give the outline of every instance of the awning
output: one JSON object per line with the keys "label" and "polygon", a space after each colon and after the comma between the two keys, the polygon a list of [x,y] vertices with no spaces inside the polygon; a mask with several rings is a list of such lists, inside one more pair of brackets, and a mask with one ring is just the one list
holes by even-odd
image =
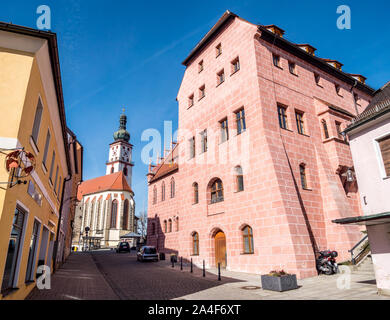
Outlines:
{"label": "awning", "polygon": [[124,235],[120,237],[121,239],[132,238],[141,238],[141,235],[137,234],[133,232],[131,232],[129,233]]}
{"label": "awning", "polygon": [[347,224],[368,225],[376,225],[381,224],[390,223],[390,212],[386,212],[384,213],[369,215],[361,216],[345,218],[342,219],[332,220],[333,223],[342,224]]}

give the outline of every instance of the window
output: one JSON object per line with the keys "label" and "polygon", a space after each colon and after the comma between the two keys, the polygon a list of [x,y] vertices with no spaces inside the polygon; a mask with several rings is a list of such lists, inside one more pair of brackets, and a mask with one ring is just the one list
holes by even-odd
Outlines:
{"label": "window", "polygon": [[223,185],[221,180],[220,179],[216,179],[212,185],[211,188],[211,203],[215,203],[220,202],[224,200],[223,193]]}
{"label": "window", "polygon": [[283,106],[279,105],[277,106],[278,110],[279,124],[282,129],[288,129],[287,113],[286,112],[287,108]]}
{"label": "window", "polygon": [[378,140],[378,142],[380,149],[384,166],[385,172],[387,177],[389,177],[390,175],[390,136],[388,136],[380,140]]}
{"label": "window", "polygon": [[191,137],[193,138],[189,139],[189,149],[190,159],[194,158],[195,156],[195,137]]}
{"label": "window", "polygon": [[60,193],[61,187],[62,179],[60,176],[58,184],[57,197],[59,198],[60,197]]}
{"label": "window", "polygon": [[202,153],[207,152],[208,145],[207,144],[207,129],[203,130],[205,131],[202,131],[200,135],[201,135],[201,151]]}
{"label": "window", "polygon": [[126,177],[128,174],[128,170],[126,166],[124,169],[123,167],[123,173]]}
{"label": "window", "polygon": [[129,218],[129,203],[128,199],[125,199],[123,207],[123,214],[122,229],[124,230],[128,230],[129,228],[128,224]]}
{"label": "window", "polygon": [[220,122],[221,134],[221,144],[229,139],[228,128],[228,122],[227,118]]}
{"label": "window", "polygon": [[161,201],[164,201],[165,199],[165,182],[162,182],[161,193]]}
{"label": "window", "polygon": [[115,173],[114,172],[114,167],[111,167],[111,174]]}
{"label": "window", "polygon": [[57,165],[56,171],[54,183],[54,192],[57,193],[57,189],[56,191],[57,185],[57,181],[59,169],[59,168]]}
{"label": "window", "polygon": [[45,167],[46,170],[46,164],[48,151],[51,137],[50,132],[48,129],[47,133],[45,145],[44,149],[44,153],[42,163]]}
{"label": "window", "polygon": [[218,73],[217,74],[217,86],[221,84],[225,81],[225,75],[224,70],[222,70]]}
{"label": "window", "polygon": [[338,95],[342,95],[340,93],[340,86],[337,84],[335,84],[335,90]]}
{"label": "window", "polygon": [[303,189],[308,189],[306,175],[306,171],[305,164],[300,164],[299,169],[300,169],[300,173],[301,185]]}
{"label": "window", "polygon": [[216,57],[220,56],[222,53],[222,45],[220,44],[219,43],[216,47]]}
{"label": "window", "polygon": [[164,231],[166,234],[168,230],[167,226],[167,222],[168,221],[164,220]]}
{"label": "window", "polygon": [[113,200],[112,202],[111,215],[110,227],[111,229],[115,229],[116,228],[117,220],[118,202],[117,200]]}
{"label": "window", "polygon": [[246,130],[245,115],[244,109],[241,109],[235,113],[236,117],[237,135],[241,134],[242,132]]}
{"label": "window", "polygon": [[192,188],[193,186],[193,203],[196,204],[199,202],[199,192],[198,183],[194,182],[196,183],[193,183]]}
{"label": "window", "polygon": [[253,234],[252,228],[248,226],[245,226],[242,231],[243,241],[243,245],[244,253],[248,254],[252,254],[254,253]]}
{"label": "window", "polygon": [[279,67],[280,67],[280,56],[275,54],[273,54],[273,62],[274,66]]}
{"label": "window", "polygon": [[176,217],[176,230],[178,233],[179,229],[179,217]]}
{"label": "window", "polygon": [[298,111],[295,112],[295,113],[297,128],[299,134],[305,134],[304,126],[303,113]]}
{"label": "window", "polygon": [[294,75],[297,75],[296,70],[296,64],[292,62],[290,62],[288,63],[289,67],[289,72]]}
{"label": "window", "polygon": [[194,232],[192,235],[192,254],[195,255],[199,255],[199,236],[197,232]]}
{"label": "window", "polygon": [[55,151],[53,151],[52,159],[51,164],[50,172],[49,177],[50,182],[52,183],[52,178],[54,166],[55,158]]}
{"label": "window", "polygon": [[172,231],[172,221],[170,218],[168,221],[168,228],[170,234]]}
{"label": "window", "polygon": [[231,73],[233,74],[239,71],[240,69],[240,62],[238,57],[231,62],[231,67],[232,71]]}
{"label": "window", "polygon": [[325,119],[324,119],[320,122],[322,123],[324,135],[325,139],[328,139],[329,138],[329,134],[327,124]]}
{"label": "window", "polygon": [[194,104],[194,94],[192,94],[188,99],[188,107],[192,107]]}
{"label": "window", "polygon": [[320,83],[320,75],[315,73],[314,74],[315,81],[317,85],[321,86]]}
{"label": "window", "polygon": [[157,190],[156,186],[154,186],[153,191],[153,204],[156,204],[157,202]]}
{"label": "window", "polygon": [[97,213],[96,226],[96,230],[101,230],[101,210],[102,204],[102,200],[101,198],[98,202]]}
{"label": "window", "polygon": [[36,220],[34,220],[34,223],[31,237],[30,241],[29,252],[27,267],[25,281],[29,282],[34,280],[34,272],[36,257],[37,248],[37,244],[39,239],[40,223]]}
{"label": "window", "polygon": [[200,100],[205,97],[205,85],[203,85],[203,86],[199,88],[199,100]]}
{"label": "window", "polygon": [[43,109],[42,103],[40,98],[39,97],[34,120],[32,132],[32,137],[34,141],[35,144],[37,144],[41,121],[42,117]]}
{"label": "window", "polygon": [[244,190],[243,172],[241,166],[237,166],[235,169],[236,191],[239,192]]}
{"label": "window", "polygon": [[338,138],[343,139],[343,137],[341,127],[341,123],[337,121],[335,121],[335,124]]}
{"label": "window", "polygon": [[175,196],[175,182],[174,178],[172,178],[170,184],[171,194],[171,198],[174,198]]}
{"label": "window", "polygon": [[10,234],[8,249],[5,264],[2,283],[1,292],[3,292],[14,287],[16,271],[19,258],[19,252],[21,249],[21,240],[24,226],[25,214],[18,206],[15,210],[14,218],[13,219],[12,230]]}
{"label": "window", "polygon": [[198,65],[198,71],[199,73],[203,71],[204,69],[204,62],[205,61],[201,60]]}
{"label": "window", "polygon": [[359,102],[359,98],[358,94],[354,93],[353,96],[355,104],[360,105]]}

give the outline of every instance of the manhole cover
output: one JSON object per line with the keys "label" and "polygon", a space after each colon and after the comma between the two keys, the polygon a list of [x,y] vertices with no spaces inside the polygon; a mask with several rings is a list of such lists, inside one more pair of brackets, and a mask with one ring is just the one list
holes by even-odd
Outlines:
{"label": "manhole cover", "polygon": [[248,290],[256,290],[261,289],[261,287],[255,286],[243,286],[245,287],[241,287],[241,289]]}

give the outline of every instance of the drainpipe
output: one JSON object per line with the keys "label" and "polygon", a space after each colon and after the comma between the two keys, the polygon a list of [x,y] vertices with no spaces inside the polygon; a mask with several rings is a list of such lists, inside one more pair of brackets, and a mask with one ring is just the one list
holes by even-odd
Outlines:
{"label": "drainpipe", "polygon": [[354,93],[354,88],[357,86],[358,82],[356,79],[354,84],[351,88],[350,92],[352,93],[354,104],[356,115],[360,115],[359,114],[355,98]]}

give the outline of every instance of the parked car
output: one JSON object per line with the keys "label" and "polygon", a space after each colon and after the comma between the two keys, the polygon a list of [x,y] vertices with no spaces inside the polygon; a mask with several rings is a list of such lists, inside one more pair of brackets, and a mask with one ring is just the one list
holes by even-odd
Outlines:
{"label": "parked car", "polygon": [[159,260],[157,250],[155,247],[151,246],[143,246],[137,253],[137,260],[140,261],[157,261]]}
{"label": "parked car", "polygon": [[125,252],[129,252],[130,254],[130,246],[128,242],[119,242],[117,246],[116,251],[118,253]]}

